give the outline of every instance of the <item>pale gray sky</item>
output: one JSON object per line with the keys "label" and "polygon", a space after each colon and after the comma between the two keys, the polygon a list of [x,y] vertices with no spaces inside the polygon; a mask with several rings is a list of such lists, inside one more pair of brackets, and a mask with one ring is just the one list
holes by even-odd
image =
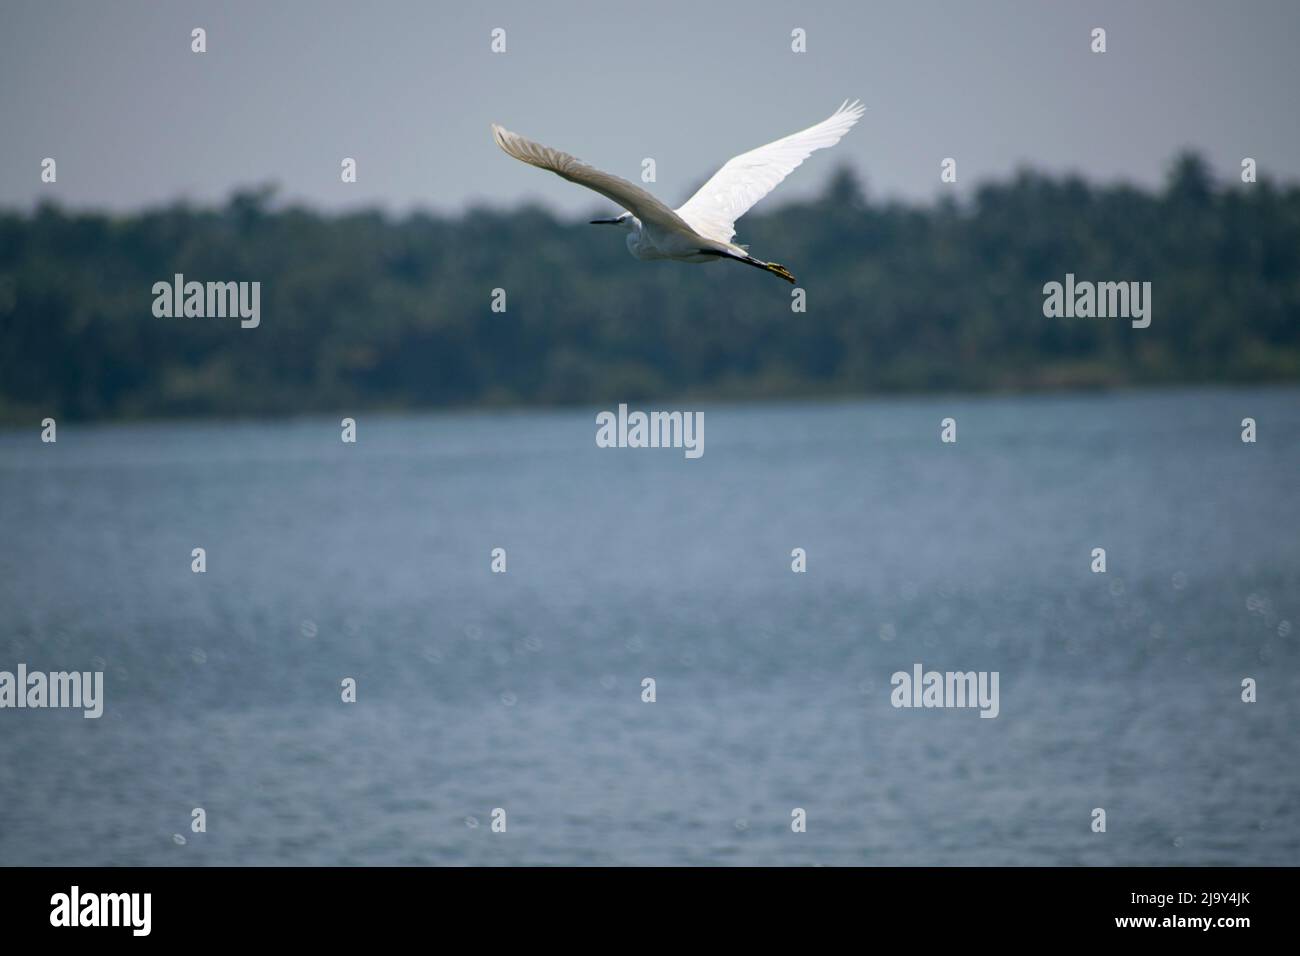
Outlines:
{"label": "pale gray sky", "polygon": [[[699,2],[420,2],[404,0],[191,3],[5,0],[0,11],[0,205],[25,207],[48,195],[70,206],[129,209],[179,198],[220,201],[236,186],[276,181],[283,196],[330,209],[376,204],[396,212],[421,207],[454,212],[477,200],[503,206],[533,198],[572,216],[606,204],[599,197],[505,157],[492,143],[488,123],[496,121],[628,178],[639,177],[643,156],[657,160],[657,193],[674,206],[729,156],[824,119],[844,98],[860,97],[869,112],[840,145],[809,160],[764,205],[815,192],[840,162],[857,168],[873,194],[926,200],[940,191],[940,160],[958,158],[958,195],[1023,163],[1106,181],[1158,182],[1176,149],[1199,147],[1220,176],[1235,176],[1242,156],[1256,157],[1262,172],[1291,180],[1300,176],[1299,82],[1300,4],[1293,0],[1096,2],[867,2]],[[40,183],[40,161],[48,155],[58,160],[58,184]],[[492,55],[488,35],[494,26],[507,29],[508,53]],[[209,53],[190,53],[190,29],[207,28]],[[344,155],[359,162],[359,183],[338,181]],[[1108,53],[1091,54],[1089,31],[1107,29]],[[807,30],[808,52],[791,53],[790,31]]]}

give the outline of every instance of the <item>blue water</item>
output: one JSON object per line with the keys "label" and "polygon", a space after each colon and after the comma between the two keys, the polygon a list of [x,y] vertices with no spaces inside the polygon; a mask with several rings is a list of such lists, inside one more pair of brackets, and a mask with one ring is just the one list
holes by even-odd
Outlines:
{"label": "blue water", "polygon": [[[705,407],[705,452],[596,448],[594,410],[359,418],[358,444],[340,443],[338,418],[271,423],[60,426],[57,445],[41,444],[38,427],[0,433],[0,669],[104,670],[107,702],[99,721],[65,710],[0,710],[0,864],[1300,864],[1300,390],[1275,388],[1030,398],[959,398]],[[1001,714],[892,708],[889,677],[918,661],[931,670],[998,670]],[[939,420],[957,419],[957,444],[939,442]],[[1258,419],[1259,442],[1239,441],[1244,416]],[[1107,548],[1108,573],[1090,572],[1092,548]],[[792,548],[807,549],[808,572],[791,573]],[[1258,703],[1241,702],[1242,678],[1258,681]],[[507,574],[489,570],[494,547],[507,549]],[[207,573],[191,573],[193,547],[207,549]],[[358,702],[341,702],[342,678],[357,680]],[[207,811],[207,833],[190,831],[192,808]],[[794,807],[807,810],[807,833],[791,832]],[[641,702],[642,678],[655,678],[657,702]],[[1090,831],[1095,807],[1107,812],[1106,833]],[[506,833],[489,826],[496,807],[506,810]]]}

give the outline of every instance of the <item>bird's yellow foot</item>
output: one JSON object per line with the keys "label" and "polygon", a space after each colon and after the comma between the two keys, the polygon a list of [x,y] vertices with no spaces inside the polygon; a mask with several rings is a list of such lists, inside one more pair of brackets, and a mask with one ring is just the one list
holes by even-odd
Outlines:
{"label": "bird's yellow foot", "polygon": [[782,265],[775,263],[765,263],[765,268],[769,271],[784,279],[792,284],[796,283],[795,277]]}

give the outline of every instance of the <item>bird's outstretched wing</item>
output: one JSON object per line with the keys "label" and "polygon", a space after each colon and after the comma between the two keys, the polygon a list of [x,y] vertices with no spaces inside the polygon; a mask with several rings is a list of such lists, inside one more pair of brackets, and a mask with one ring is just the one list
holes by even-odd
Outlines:
{"label": "bird's outstretched wing", "polygon": [[498,124],[492,124],[492,131],[497,145],[508,154],[525,163],[554,172],[563,178],[601,194],[632,213],[644,222],[655,224],[669,229],[691,231],[689,226],[672,210],[646,190],[617,176],[599,170],[566,153],[543,145],[505,129]]}
{"label": "bird's outstretched wing", "polygon": [[735,234],[734,223],[748,210],[771,191],[814,151],[835,145],[866,111],[857,100],[850,103],[846,101],[827,119],[811,127],[732,158],[675,212],[698,233],[719,242],[730,243]]}

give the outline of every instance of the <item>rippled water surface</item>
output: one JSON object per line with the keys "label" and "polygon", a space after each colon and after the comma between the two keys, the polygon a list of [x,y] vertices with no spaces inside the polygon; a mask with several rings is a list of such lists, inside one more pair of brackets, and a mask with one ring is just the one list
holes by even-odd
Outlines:
{"label": "rippled water surface", "polygon": [[[705,408],[705,452],[596,448],[594,411],[360,418],[358,444],[341,444],[337,419],[264,424],[60,425],[57,445],[41,445],[38,428],[0,433],[0,668],[104,670],[106,703],[99,721],[58,710],[0,710],[0,864],[1295,864],[1300,862],[1300,390],[1237,390],[1033,398],[966,398]],[[889,676],[918,662],[935,669],[999,671],[1001,712],[893,709]],[[957,419],[958,443],[939,443],[939,420]],[[1107,574],[1090,573],[1092,548],[1107,549]],[[1244,416],[1258,420],[1259,442],[1240,442]],[[508,573],[491,574],[490,551],[506,549]],[[794,547],[807,549],[808,573],[790,572]],[[1242,678],[1258,681],[1258,703],[1241,702]],[[192,808],[207,810],[207,833],[190,832]],[[207,573],[191,573],[192,548],[206,548]],[[1089,831],[1094,807],[1106,808],[1107,833]],[[340,701],[342,678],[357,680],[357,703]],[[807,833],[790,832],[794,807],[807,810]],[[641,702],[643,678],[656,680],[657,702]],[[491,832],[495,807],[506,809],[507,832]]]}

